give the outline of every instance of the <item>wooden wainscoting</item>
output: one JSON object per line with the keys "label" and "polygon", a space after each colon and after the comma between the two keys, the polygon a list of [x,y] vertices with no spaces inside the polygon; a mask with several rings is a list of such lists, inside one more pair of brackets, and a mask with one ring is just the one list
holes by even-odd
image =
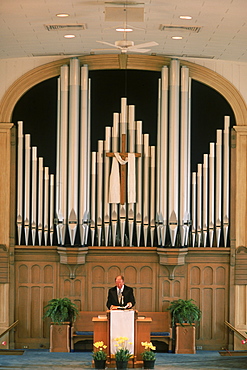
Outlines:
{"label": "wooden wainscoting", "polygon": [[[227,346],[228,340],[228,332],[223,322],[228,319],[229,303],[229,258],[230,252],[228,248],[189,248],[184,264],[176,266],[172,275],[169,266],[160,265],[156,248],[114,247],[89,247],[84,262],[73,266],[60,263],[59,254],[56,247],[34,247],[16,246],[15,251],[15,267],[16,285],[15,320],[19,320],[19,324],[15,334],[15,348],[49,348],[49,319],[43,320],[44,307],[51,298],[68,297],[76,303],[80,311],[106,311],[107,290],[113,286],[115,277],[120,274],[124,275],[126,284],[133,287],[137,303],[135,308],[139,311],[165,311],[170,301],[181,298],[193,298],[199,305],[203,312],[201,324],[197,326],[197,337],[196,344],[204,349],[212,349],[217,350]],[[71,276],[72,266],[74,272]]]}

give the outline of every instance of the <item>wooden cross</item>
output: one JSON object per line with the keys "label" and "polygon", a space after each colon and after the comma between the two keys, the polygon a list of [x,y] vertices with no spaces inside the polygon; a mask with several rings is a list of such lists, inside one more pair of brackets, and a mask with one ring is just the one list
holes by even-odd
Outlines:
{"label": "wooden cross", "polygon": [[[121,168],[120,175],[121,175],[120,180],[120,204],[123,205],[125,204],[126,194],[126,166],[121,164]],[[129,153],[126,152],[126,134],[122,134],[122,141],[121,139],[122,145],[122,152],[119,153],[119,154],[123,160],[127,160],[125,159],[127,158]],[[113,152],[109,152],[105,154],[108,157],[114,157],[114,153]],[[136,158],[141,156],[141,153],[134,153]]]}

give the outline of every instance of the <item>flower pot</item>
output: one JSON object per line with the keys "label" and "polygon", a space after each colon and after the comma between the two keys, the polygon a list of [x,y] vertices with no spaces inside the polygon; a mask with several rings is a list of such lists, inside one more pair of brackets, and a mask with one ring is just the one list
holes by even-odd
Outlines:
{"label": "flower pot", "polygon": [[117,369],[119,369],[126,370],[128,365],[128,361],[116,361],[116,365]]}
{"label": "flower pot", "polygon": [[100,360],[94,359],[95,370],[96,369],[105,369],[106,361],[107,360]]}
{"label": "flower pot", "polygon": [[143,360],[144,368],[145,369],[154,369],[155,360]]}

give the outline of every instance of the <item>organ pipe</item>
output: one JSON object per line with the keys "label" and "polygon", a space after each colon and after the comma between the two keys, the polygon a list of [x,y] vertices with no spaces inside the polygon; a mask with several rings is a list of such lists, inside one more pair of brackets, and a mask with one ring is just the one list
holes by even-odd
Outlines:
{"label": "organ pipe", "polygon": [[53,245],[54,227],[54,192],[54,174],[51,174],[50,177],[50,208],[49,206],[50,213],[50,217],[49,215],[50,221],[50,244]]}
{"label": "organ pipe", "polygon": [[90,152],[90,147],[88,144],[88,129],[89,125],[88,118],[88,68],[86,64],[85,66],[81,67],[81,94],[80,117],[80,194],[79,217],[79,225],[80,233],[81,245],[84,245],[87,233],[89,212],[87,199],[88,199],[89,188],[87,179],[89,175],[89,171],[88,152]]}
{"label": "organ pipe", "polygon": [[168,215],[170,236],[171,240],[171,244],[174,248],[176,242],[176,238],[178,225],[178,197],[179,171],[178,173],[179,165],[179,87],[180,81],[179,60],[172,60],[170,67],[169,94],[170,92],[169,99],[169,180],[168,178],[169,186]]}
{"label": "organ pipe", "polygon": [[91,245],[94,246],[95,235],[96,221],[96,206],[95,202],[96,186],[96,166],[97,154],[96,152],[92,152],[91,169],[91,219],[90,223],[91,239]]}
{"label": "organ pipe", "polygon": [[192,187],[191,191],[192,195],[191,194],[192,203],[191,207],[192,211],[192,216],[191,235],[191,246],[194,247],[195,247],[196,239],[196,232],[197,228],[196,221],[197,221],[196,216],[196,203],[197,185],[196,181],[197,177],[197,173],[193,171],[192,176],[192,182],[191,180]]}
{"label": "organ pipe", "polygon": [[203,246],[206,247],[207,241],[208,221],[208,154],[204,154],[203,169],[203,203],[202,207],[203,211],[202,216],[203,217],[202,222],[202,226]]}
{"label": "organ pipe", "polygon": [[30,143],[31,137],[30,139],[30,134],[26,134],[25,137],[25,194],[24,215],[24,222],[25,242],[27,246],[28,244],[29,235],[30,219],[30,175],[31,171],[30,164],[30,156],[31,158],[30,152],[31,148],[30,147]]}
{"label": "organ pipe", "polygon": [[202,230],[202,164],[198,164],[197,167],[197,206],[196,210],[197,214],[197,246],[199,247],[201,246]]}
{"label": "organ pipe", "polygon": [[[191,92],[191,81],[188,67],[180,67],[178,60],[172,60],[169,68],[163,67],[159,82],[157,136],[157,148],[149,145],[149,134],[143,132],[142,121],[135,121],[135,105],[127,105],[127,98],[121,98],[120,111],[113,114],[113,125],[105,128],[105,139],[98,141],[98,151],[91,153],[90,134],[90,82],[87,65],[80,67],[78,58],[72,58],[69,66],[61,66],[61,75],[58,80],[57,139],[56,179],[44,165],[43,158],[38,157],[38,149],[30,146],[31,139],[29,134],[25,134],[25,147],[23,147],[23,121],[18,122],[17,218],[18,243],[21,244],[22,230],[24,226],[25,245],[31,240],[34,246],[37,237],[39,245],[48,245],[48,235],[51,246],[54,238],[54,198],[58,243],[64,245],[66,238],[73,246],[78,239],[81,245],[87,245],[90,224],[91,245],[125,245],[128,238],[131,245],[155,246],[155,235],[157,235],[157,244],[162,247],[167,246],[168,236],[172,247],[185,245],[212,247],[215,239],[217,248],[221,245],[221,234],[223,229],[223,245],[227,246],[229,223],[229,117],[225,117],[223,145],[222,144],[222,130],[217,130],[216,143],[210,143],[209,152],[203,155],[203,164],[198,164],[197,171],[190,176],[191,144],[190,108]],[[111,156],[105,155],[111,151],[116,155],[124,149],[128,153],[141,153],[135,159],[135,175],[131,182],[136,189],[136,204],[134,198],[127,197],[124,204],[109,203],[109,184]],[[122,145],[123,133],[127,140],[125,149]],[[129,190],[130,177],[125,183]],[[188,238],[190,222],[190,238]],[[124,165],[129,169],[128,163]]]}
{"label": "organ pipe", "polygon": [[162,96],[161,87],[161,79],[159,79],[158,82],[158,106],[157,111],[158,109],[157,118],[157,165],[156,186],[156,215],[157,235],[158,245],[161,245],[161,232],[162,224],[160,210],[161,205],[160,198],[160,194],[162,190],[160,186],[160,173],[161,151],[161,141],[160,143],[161,137],[161,94]]}
{"label": "organ pipe", "polygon": [[167,204],[168,182],[168,125],[168,73],[169,71],[167,67],[162,67],[161,84],[161,102],[160,133],[160,137],[157,138],[158,147],[158,151],[160,154],[157,158],[159,162],[157,164],[158,170],[160,173],[160,183],[159,187],[160,191],[160,206],[158,210],[160,227],[161,240],[161,245],[164,246],[165,244],[167,225]]}
{"label": "organ pipe", "polygon": [[103,140],[99,140],[98,142],[97,163],[97,224],[98,242],[98,246],[101,246],[101,240],[103,221],[102,203],[103,189]]}
{"label": "organ pipe", "polygon": [[225,116],[224,123],[224,162],[223,191],[223,222],[224,240],[224,244],[225,248],[227,246],[227,242],[229,225],[229,193],[230,173],[229,169],[230,167],[230,157],[229,155],[230,151],[229,144],[229,136],[230,118],[229,116]]}
{"label": "organ pipe", "polygon": [[59,178],[57,178],[58,189],[59,195],[57,196],[58,202],[56,205],[56,211],[58,219],[57,233],[58,237],[58,243],[64,245],[65,243],[65,239],[67,223],[67,193],[68,159],[68,148],[67,144],[68,134],[68,118],[69,96],[69,67],[65,65],[61,67],[61,102],[60,119],[60,123],[58,131],[59,152],[58,154],[60,163],[59,168]]}
{"label": "organ pipe", "polygon": [[32,206],[31,215],[32,213],[31,220],[32,240],[33,246],[35,245],[37,226],[37,147],[32,147]]}
{"label": "organ pipe", "polygon": [[[113,119],[112,138],[112,151],[114,152],[118,152],[119,150],[119,124],[120,114],[116,112],[113,115]],[[111,224],[112,238],[112,242],[113,246],[116,246],[117,227],[118,213],[118,205],[114,202],[111,207]]]}
{"label": "organ pipe", "polygon": [[216,246],[219,247],[220,245],[220,239],[222,223],[222,130],[217,130],[216,154],[216,195],[215,208],[216,230]]}
{"label": "organ pipe", "polygon": [[213,245],[214,232],[215,224],[215,220],[214,216],[215,212],[215,206],[214,208],[215,202],[215,143],[210,143],[209,164],[209,202],[208,206],[209,210],[209,219],[208,223],[209,227],[209,246],[212,247]]}
{"label": "organ pipe", "polygon": [[143,144],[144,142],[143,151],[144,160],[143,169],[143,173],[144,177],[143,184],[143,224],[144,240],[144,244],[145,248],[147,245],[147,241],[149,225],[149,169],[150,155],[149,138],[149,134],[144,134],[143,137]]}
{"label": "organ pipe", "polygon": [[[121,101],[121,105],[120,124],[120,136],[119,138],[120,142],[120,146],[121,152],[123,149],[121,144],[122,142],[122,134],[126,135],[127,131],[127,114],[128,110],[127,105],[127,98],[122,98]],[[121,242],[121,246],[124,246],[125,229],[126,225],[126,205],[124,205],[120,204],[120,232]],[[126,143],[126,148],[128,144],[129,143]]]}
{"label": "organ pipe", "polygon": [[38,180],[38,238],[39,244],[41,247],[42,243],[43,223],[43,192],[44,194],[43,185],[43,157],[39,157],[39,161],[38,172],[39,173]]}
{"label": "organ pipe", "polygon": [[108,193],[109,186],[110,168],[110,158],[106,156],[106,153],[109,153],[111,148],[111,127],[106,127],[105,130],[104,154],[104,159],[105,163],[104,168],[104,216],[104,223],[105,241],[105,245],[108,246],[110,227],[110,207]]}
{"label": "organ pipe", "polygon": [[46,167],[44,169],[44,227],[43,225],[44,232],[44,236],[45,246],[47,246],[48,237],[49,213],[49,207],[48,209],[49,203],[49,169],[50,168]]}
{"label": "organ pipe", "polygon": [[[136,131],[135,124],[135,108],[134,104],[129,106],[128,115],[128,130],[129,136],[128,134],[129,140],[128,139],[129,147],[129,152],[134,154],[135,150],[135,135]],[[134,221],[134,211],[135,213],[134,207],[134,203],[128,203],[128,220],[129,240],[129,245],[131,246],[133,245],[133,241]]]}
{"label": "organ pipe", "polygon": [[142,197],[142,187],[143,181],[142,177],[143,171],[143,165],[142,167],[143,159],[142,160],[143,152],[143,142],[142,137],[143,139],[142,128],[142,121],[137,121],[137,127],[136,144],[136,148],[138,153],[141,153],[141,157],[137,157],[136,161],[137,161],[137,192],[136,213],[136,230],[137,244],[138,248],[140,246],[141,238],[142,216],[142,204],[143,206]]}
{"label": "organ pipe", "polygon": [[22,225],[23,221],[23,121],[18,121],[18,146],[17,150],[18,154],[17,163],[17,223],[18,241],[19,246],[21,243],[21,241]]}
{"label": "organ pipe", "polygon": [[189,123],[188,118],[188,114],[189,74],[189,69],[186,67],[182,67],[181,72],[181,122],[180,137],[181,135],[180,144],[180,198],[179,224],[181,244],[183,247],[186,243],[185,240],[186,240],[189,217],[188,200],[188,192],[189,194],[188,185],[188,164],[189,160],[188,155],[188,146],[189,142],[188,139]]}
{"label": "organ pipe", "polygon": [[155,146],[151,146],[150,149],[150,229],[151,247],[155,246],[154,245],[155,225]]}
{"label": "organ pipe", "polygon": [[79,165],[78,161],[79,155],[79,94],[80,69],[79,60],[76,58],[72,58],[70,61],[70,79],[69,84],[70,88],[69,101],[69,135],[68,164],[68,225],[71,245],[74,245],[78,221],[78,193]]}

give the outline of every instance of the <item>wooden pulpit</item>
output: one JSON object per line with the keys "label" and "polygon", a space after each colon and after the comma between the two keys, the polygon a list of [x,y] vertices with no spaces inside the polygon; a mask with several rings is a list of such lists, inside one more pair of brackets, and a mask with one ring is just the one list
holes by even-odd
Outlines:
{"label": "wooden pulpit", "polygon": [[[106,315],[100,315],[92,319],[94,326],[94,342],[103,341],[107,346],[108,359],[107,364],[108,367],[115,367],[114,348],[114,339],[117,337],[127,337],[131,343],[132,340],[133,345],[130,349],[133,353],[133,359],[129,360],[130,365],[129,367],[139,368],[143,366],[141,354],[144,350],[144,349],[140,342],[150,342],[150,331],[152,318],[148,317],[138,317],[138,312],[134,310],[129,310],[123,311],[114,310],[110,311],[107,311]],[[122,320],[124,323],[124,330],[121,322]]]}

